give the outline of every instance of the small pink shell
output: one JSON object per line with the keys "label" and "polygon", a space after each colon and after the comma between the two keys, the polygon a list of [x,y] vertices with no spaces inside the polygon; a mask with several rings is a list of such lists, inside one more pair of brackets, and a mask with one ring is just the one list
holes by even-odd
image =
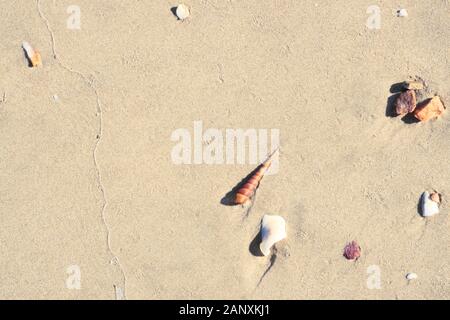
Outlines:
{"label": "small pink shell", "polygon": [[355,260],[359,258],[361,254],[361,247],[355,242],[357,241],[351,241],[353,242],[349,243],[345,246],[343,255],[349,260]]}
{"label": "small pink shell", "polygon": [[440,199],[440,194],[436,192],[435,192],[431,194],[430,197],[431,200],[439,204],[441,200]]}

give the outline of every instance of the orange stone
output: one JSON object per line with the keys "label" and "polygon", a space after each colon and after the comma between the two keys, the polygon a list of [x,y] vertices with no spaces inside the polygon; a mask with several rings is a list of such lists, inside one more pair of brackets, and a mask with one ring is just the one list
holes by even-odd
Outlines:
{"label": "orange stone", "polygon": [[418,105],[414,112],[414,116],[419,120],[424,122],[429,120],[435,118],[439,117],[444,111],[445,109],[441,99],[437,96],[433,97],[424,101]]}

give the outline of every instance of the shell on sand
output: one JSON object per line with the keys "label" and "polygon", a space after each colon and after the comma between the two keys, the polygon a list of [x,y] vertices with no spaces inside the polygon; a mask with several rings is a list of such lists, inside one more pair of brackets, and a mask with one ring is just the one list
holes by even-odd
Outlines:
{"label": "shell on sand", "polygon": [[179,4],[176,9],[176,17],[177,15],[178,19],[183,20],[189,17],[190,15],[190,11],[189,7],[183,4]]}
{"label": "shell on sand", "polygon": [[249,200],[254,194],[259,184],[265,173],[271,165],[271,160],[269,160],[260,165],[257,169],[254,175],[251,176],[235,194],[235,204],[243,204]]}
{"label": "shell on sand", "polygon": [[346,259],[351,260],[357,260],[361,255],[361,248],[357,242],[356,241],[352,241],[345,246],[343,255]]}
{"label": "shell on sand", "polygon": [[273,156],[278,152],[278,147],[268,158],[268,159],[258,166],[253,175],[247,179],[243,185],[238,190],[235,195],[234,204],[243,204],[247,202],[255,193],[258,187],[261,180],[271,165]]}
{"label": "shell on sand", "polygon": [[397,16],[400,17],[407,17],[408,15],[408,13],[406,9],[402,8],[401,10],[400,8],[397,12]]}
{"label": "shell on sand", "polygon": [[402,85],[404,89],[409,90],[420,90],[424,89],[424,84],[420,81],[414,80],[410,80],[408,81],[404,81]]}
{"label": "shell on sand", "polygon": [[30,62],[31,66],[34,67],[40,66],[42,65],[42,61],[40,53],[36,50],[26,41],[25,40],[22,44],[22,48],[23,48],[26,54],[27,58]]}
{"label": "shell on sand", "polygon": [[422,194],[421,199],[421,205],[422,215],[425,217],[429,217],[439,213],[439,204],[431,199],[430,194],[427,190]]}
{"label": "shell on sand", "polygon": [[281,216],[273,215],[264,215],[261,226],[261,240],[260,248],[261,252],[266,256],[270,254],[270,250],[273,245],[278,242],[282,240],[287,237],[286,230],[286,224],[285,220]]}
{"label": "shell on sand", "polygon": [[418,278],[418,275],[415,273],[409,273],[406,275],[406,279],[409,280],[413,280]]}

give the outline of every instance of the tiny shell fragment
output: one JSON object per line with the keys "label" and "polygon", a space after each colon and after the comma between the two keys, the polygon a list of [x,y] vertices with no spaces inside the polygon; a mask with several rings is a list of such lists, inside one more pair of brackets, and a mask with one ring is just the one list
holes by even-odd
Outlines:
{"label": "tiny shell fragment", "polygon": [[176,9],[176,16],[177,16],[179,20],[183,20],[189,17],[190,15],[190,11],[189,7],[183,4],[179,4]]}
{"label": "tiny shell fragment", "polygon": [[396,113],[399,115],[407,114],[408,113],[413,112],[416,107],[416,95],[414,91],[412,90],[407,90],[407,91],[400,93],[395,103]]}
{"label": "tiny shell fragment", "polygon": [[347,244],[344,249],[344,254],[343,252],[344,257],[348,259],[349,260],[355,260],[359,258],[361,254],[361,250],[360,246],[355,242],[357,241],[352,241],[352,242]]}
{"label": "tiny shell fragment", "polygon": [[439,193],[435,192],[431,194],[430,197],[431,200],[437,203],[440,203],[440,197]]}
{"label": "tiny shell fragment", "polygon": [[422,90],[424,87],[423,83],[419,81],[404,81],[402,85],[404,89],[409,90]]}
{"label": "tiny shell fragment", "polygon": [[400,17],[407,17],[408,15],[408,13],[406,9],[402,8],[401,10],[400,8],[397,12],[397,16]]}
{"label": "tiny shell fragment", "polygon": [[434,215],[439,213],[439,204],[431,199],[430,195],[428,191],[426,191],[422,194],[421,199],[421,206],[422,216],[425,217],[430,217]]}
{"label": "tiny shell fragment", "polygon": [[419,120],[423,122],[427,121],[431,119],[439,117],[444,111],[445,109],[441,99],[437,96],[433,97],[424,101],[418,105],[414,112],[414,116]]}
{"label": "tiny shell fragment", "polygon": [[36,50],[26,41],[25,40],[22,44],[22,47],[26,54],[26,56],[30,64],[30,66],[35,67],[41,66],[42,65],[42,61],[40,53]]}
{"label": "tiny shell fragment", "polygon": [[409,273],[406,275],[406,279],[409,280],[413,280],[418,278],[418,275],[415,273]]}

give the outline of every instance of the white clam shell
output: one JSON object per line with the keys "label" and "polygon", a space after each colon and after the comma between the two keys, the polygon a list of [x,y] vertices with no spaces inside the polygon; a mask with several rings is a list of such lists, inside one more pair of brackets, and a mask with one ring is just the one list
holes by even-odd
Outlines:
{"label": "white clam shell", "polygon": [[25,41],[21,43],[23,44],[22,45],[23,51],[24,49],[26,53],[28,58],[32,60],[36,53],[36,52],[30,44],[26,41]]}
{"label": "white clam shell", "polygon": [[427,190],[422,194],[421,199],[421,205],[422,215],[425,217],[429,217],[439,213],[439,204],[434,201],[430,199],[430,194]]}
{"label": "white clam shell", "polygon": [[273,215],[264,215],[261,226],[261,240],[260,249],[262,253],[266,256],[270,255],[270,250],[273,245],[287,236],[286,231],[286,224],[285,220],[281,216]]}
{"label": "white clam shell", "polygon": [[189,17],[190,15],[190,11],[189,7],[183,4],[179,4],[176,9],[176,17],[177,15],[178,19],[183,20]]}
{"label": "white clam shell", "polygon": [[409,280],[413,280],[418,278],[418,275],[415,273],[409,273],[406,275],[406,279]]}
{"label": "white clam shell", "polygon": [[32,47],[27,41],[23,41],[22,43],[22,47],[25,51],[28,57],[30,58],[34,56],[35,55],[35,51]]}
{"label": "white clam shell", "polygon": [[400,8],[397,12],[397,16],[400,17],[407,17],[408,15],[408,13],[406,9],[402,8],[401,10]]}

